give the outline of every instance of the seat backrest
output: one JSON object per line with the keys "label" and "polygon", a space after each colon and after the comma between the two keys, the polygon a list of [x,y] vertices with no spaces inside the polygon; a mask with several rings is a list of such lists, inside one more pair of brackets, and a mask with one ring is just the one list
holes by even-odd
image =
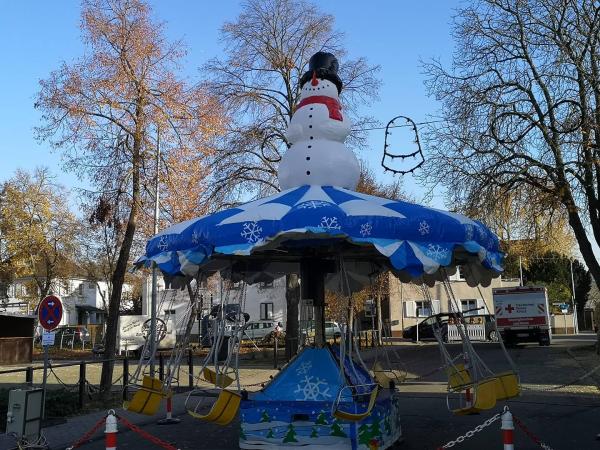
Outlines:
{"label": "seat backrest", "polygon": [[463,364],[455,364],[454,366],[449,366],[446,370],[448,377],[448,388],[452,389],[471,384],[473,382],[470,374]]}

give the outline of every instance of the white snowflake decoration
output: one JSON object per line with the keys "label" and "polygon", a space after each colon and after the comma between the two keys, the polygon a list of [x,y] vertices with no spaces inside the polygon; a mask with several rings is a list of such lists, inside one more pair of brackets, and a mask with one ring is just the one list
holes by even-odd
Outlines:
{"label": "white snowflake decoration", "polygon": [[297,385],[297,389],[293,392],[301,395],[298,396],[304,396],[298,400],[313,401],[324,400],[333,395],[329,394],[329,389],[327,382],[316,377],[310,376],[305,376],[303,381]]}
{"label": "white snowflake decoration", "polygon": [[166,236],[162,235],[164,236],[161,236],[159,241],[158,248],[163,252],[167,250],[169,246],[167,240]]}
{"label": "white snowflake decoration", "polygon": [[422,236],[426,235],[430,233],[430,226],[427,222],[427,221],[424,220],[420,222],[418,230],[419,232]]}
{"label": "white snowflake decoration", "polygon": [[363,237],[370,236],[371,234],[372,229],[372,225],[368,222],[361,225],[360,233]]}
{"label": "white snowflake decoration", "polygon": [[243,238],[247,240],[248,243],[254,243],[258,242],[261,238],[262,228],[255,222],[245,222],[243,226],[242,230],[240,234]]}
{"label": "white snowflake decoration", "polygon": [[312,367],[312,362],[310,361],[304,361],[296,370],[296,374],[299,375],[305,375],[311,371]]}
{"label": "white snowflake decoration", "polygon": [[191,238],[192,243],[194,244],[198,244],[200,239],[200,234],[195,230],[192,235]]}
{"label": "white snowflake decoration", "polygon": [[433,259],[433,260],[438,261],[445,259],[448,253],[448,249],[444,248],[441,246],[437,244],[430,244],[428,245],[427,256],[428,256]]}
{"label": "white snowflake decoration", "polygon": [[321,222],[319,226],[323,228],[334,230],[340,230],[341,226],[338,222],[338,218],[336,217],[322,217],[322,218]]}
{"label": "white snowflake decoration", "polygon": [[317,200],[309,200],[311,201],[306,201],[301,203],[296,207],[299,209],[315,209],[329,206],[333,205],[329,202]]}

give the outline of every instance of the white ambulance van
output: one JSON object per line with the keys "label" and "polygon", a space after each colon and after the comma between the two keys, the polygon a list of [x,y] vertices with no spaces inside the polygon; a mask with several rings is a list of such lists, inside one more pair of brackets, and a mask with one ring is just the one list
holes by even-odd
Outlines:
{"label": "white ambulance van", "polygon": [[537,342],[541,345],[550,345],[552,340],[547,292],[545,287],[524,286],[526,287],[493,288],[493,300],[497,327],[504,341],[509,345],[521,342]]}

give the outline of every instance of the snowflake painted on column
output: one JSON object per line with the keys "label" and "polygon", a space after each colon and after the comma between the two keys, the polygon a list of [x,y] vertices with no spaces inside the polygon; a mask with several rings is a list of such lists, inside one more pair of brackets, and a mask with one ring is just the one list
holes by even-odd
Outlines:
{"label": "snowflake painted on column", "polygon": [[418,230],[421,235],[423,236],[430,233],[430,226],[427,222],[427,221],[424,220],[420,222]]}
{"label": "snowflake painted on column", "polygon": [[322,217],[322,219],[319,226],[323,228],[335,230],[338,230],[342,228],[338,222],[338,218],[336,217]]}
{"label": "snowflake painted on column", "polygon": [[158,245],[158,247],[162,252],[167,251],[169,246],[167,241],[167,237],[163,235],[162,237],[161,235]]}
{"label": "snowflake painted on column", "polygon": [[371,235],[372,227],[372,225],[371,224],[367,222],[368,223],[361,224],[360,234],[364,237],[369,236]]}
{"label": "snowflake painted on column", "polygon": [[448,253],[448,249],[444,248],[440,245],[436,244],[429,244],[428,249],[426,253],[429,257],[436,261],[438,261],[442,260],[446,258]]}
{"label": "snowflake painted on column", "polygon": [[258,242],[261,238],[262,228],[255,222],[247,222],[243,224],[242,230],[240,234],[243,238],[247,240],[248,243],[254,243]]}
{"label": "snowflake painted on column", "polygon": [[333,396],[329,392],[328,383],[324,380],[322,380],[317,377],[309,376],[305,376],[303,380],[297,385],[297,389],[293,392],[298,394],[299,400],[311,400],[313,401],[324,400]]}
{"label": "snowflake painted on column", "polygon": [[310,361],[304,361],[296,370],[296,374],[299,375],[306,375],[312,368],[312,362]]}
{"label": "snowflake painted on column", "polygon": [[330,206],[333,204],[331,203],[326,201],[314,200],[309,200],[311,201],[306,201],[301,203],[296,207],[299,209],[315,209]]}

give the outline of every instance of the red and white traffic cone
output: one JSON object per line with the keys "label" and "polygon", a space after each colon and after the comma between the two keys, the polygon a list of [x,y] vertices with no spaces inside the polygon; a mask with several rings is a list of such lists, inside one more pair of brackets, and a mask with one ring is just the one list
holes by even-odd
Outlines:
{"label": "red and white traffic cone", "polygon": [[113,410],[110,410],[106,418],[105,435],[105,446],[106,450],[116,450],[117,442],[117,432],[118,434],[117,419]]}
{"label": "red and white traffic cone", "polygon": [[501,417],[502,421],[501,429],[502,431],[504,450],[514,450],[514,430],[513,417],[507,407]]}
{"label": "red and white traffic cone", "polygon": [[158,421],[157,424],[162,425],[173,424],[180,423],[181,420],[178,418],[173,418],[172,415],[172,395],[168,395],[166,401],[166,416],[165,418]]}

